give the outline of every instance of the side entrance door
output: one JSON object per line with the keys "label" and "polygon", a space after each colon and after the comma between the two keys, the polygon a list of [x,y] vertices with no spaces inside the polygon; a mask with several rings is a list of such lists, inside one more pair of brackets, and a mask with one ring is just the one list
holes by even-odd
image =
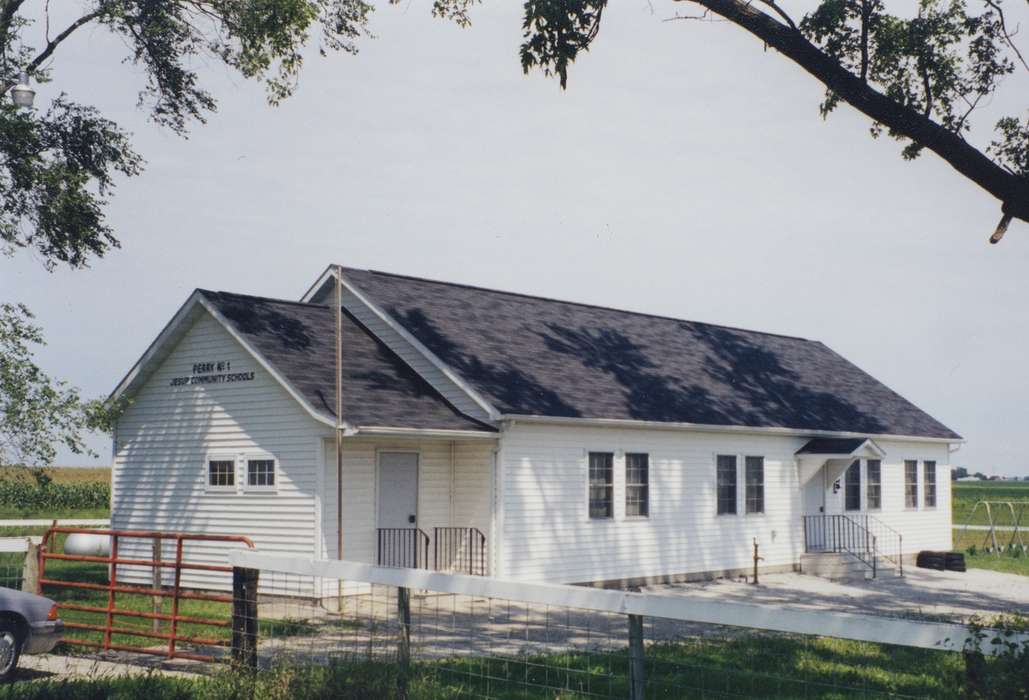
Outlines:
{"label": "side entrance door", "polygon": [[823,516],[825,512],[826,470],[823,465],[809,480],[806,484],[803,493],[804,516],[812,516],[804,518],[805,526],[805,541],[808,551],[818,551],[824,548],[826,542],[825,521]]}
{"label": "side entrance door", "polygon": [[384,566],[417,568],[425,565],[426,545],[417,524],[418,468],[418,454],[411,452],[380,452],[378,458],[378,564]]}

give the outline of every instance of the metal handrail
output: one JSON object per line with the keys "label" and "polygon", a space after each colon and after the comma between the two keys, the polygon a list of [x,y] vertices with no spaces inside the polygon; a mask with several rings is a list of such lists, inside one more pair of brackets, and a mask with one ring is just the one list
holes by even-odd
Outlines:
{"label": "metal handrail", "polygon": [[434,532],[434,566],[435,570],[458,572],[482,576],[486,576],[486,535],[476,527],[435,527]]}
{"label": "metal handrail", "polygon": [[846,515],[838,514],[803,515],[805,552],[849,553],[870,569],[874,579],[877,575],[878,544],[876,535],[856,520]]}
{"label": "metal handrail", "polygon": [[895,536],[897,545],[896,550],[896,555],[894,556],[884,552],[880,552],[881,556],[895,564],[898,568],[899,575],[903,576],[903,535],[898,531],[877,517],[872,514],[865,514],[866,522],[870,521],[874,522],[876,527],[884,529],[891,535]]}
{"label": "metal handrail", "polygon": [[418,527],[412,528],[377,528],[378,539],[377,566],[407,568],[428,568],[430,540],[430,536]]}

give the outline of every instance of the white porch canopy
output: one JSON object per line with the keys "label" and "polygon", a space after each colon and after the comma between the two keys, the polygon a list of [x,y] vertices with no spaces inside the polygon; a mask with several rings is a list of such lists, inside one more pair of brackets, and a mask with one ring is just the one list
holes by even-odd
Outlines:
{"label": "white porch canopy", "polygon": [[836,480],[855,459],[884,459],[886,452],[870,438],[816,438],[811,440],[795,453],[798,466],[800,485],[804,486],[825,466],[835,467],[828,476],[829,481]]}

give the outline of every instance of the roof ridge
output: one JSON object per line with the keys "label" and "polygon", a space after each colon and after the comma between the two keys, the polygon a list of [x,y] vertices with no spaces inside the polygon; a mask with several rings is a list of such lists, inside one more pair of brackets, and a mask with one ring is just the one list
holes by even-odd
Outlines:
{"label": "roof ridge", "polygon": [[210,290],[202,288],[196,288],[198,292],[206,294],[218,294],[272,302],[312,308],[323,308],[327,309],[332,308],[328,305],[287,299],[282,299],[258,295],[245,294],[241,293],[222,290]]}
{"label": "roof ridge", "polygon": [[635,316],[645,317],[692,324],[699,326],[735,331],[808,342],[821,342],[799,336],[744,328],[736,326],[684,319],[670,316],[570,300],[486,287],[463,283],[447,281],[370,269],[364,270],[357,268],[343,268],[345,273],[348,269],[382,276],[398,278],[500,294],[534,300],[551,302],[596,309]]}

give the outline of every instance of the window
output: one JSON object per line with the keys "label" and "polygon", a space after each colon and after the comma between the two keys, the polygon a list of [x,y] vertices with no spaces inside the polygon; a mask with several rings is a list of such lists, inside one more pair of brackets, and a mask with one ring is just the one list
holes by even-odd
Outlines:
{"label": "window", "polygon": [[936,482],[936,461],[926,461],[923,463],[924,473],[924,504],[926,508],[935,508],[937,499]]}
{"label": "window", "polygon": [[626,517],[647,517],[649,513],[649,455],[644,453],[628,453],[626,457]]}
{"label": "window", "polygon": [[247,486],[254,488],[269,488],[275,486],[275,461],[272,459],[249,459],[247,462]]}
{"label": "window", "polygon": [[215,488],[234,488],[235,484],[235,464],[234,460],[208,460],[208,486]]}
{"label": "window", "polygon": [[845,510],[860,510],[861,506],[861,501],[860,490],[861,486],[860,471],[860,462],[856,459],[847,469],[845,475]]}
{"label": "window", "polygon": [[718,455],[716,472],[717,514],[737,514],[737,458],[733,455]]}
{"label": "window", "polygon": [[605,519],[613,517],[613,453],[606,453],[590,452],[589,457],[589,518],[594,519]]}
{"label": "window", "polygon": [[764,513],[764,482],[763,457],[757,456],[746,456],[745,461],[745,513]]}
{"label": "window", "polygon": [[905,503],[907,508],[917,508],[918,504],[918,491],[917,478],[918,464],[916,460],[905,460]]}
{"label": "window", "polygon": [[867,508],[872,510],[881,508],[881,460],[867,460]]}

